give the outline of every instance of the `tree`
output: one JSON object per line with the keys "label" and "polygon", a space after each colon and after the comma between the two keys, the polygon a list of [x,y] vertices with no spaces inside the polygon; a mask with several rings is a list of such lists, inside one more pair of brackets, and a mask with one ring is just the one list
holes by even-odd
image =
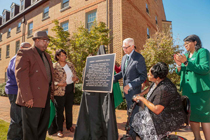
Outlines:
{"label": "tree", "polygon": [[[52,22],[56,25],[52,28],[52,31],[56,33],[55,37],[50,36],[51,42],[49,45],[49,48],[54,51],[58,49],[64,49],[67,53],[67,60],[73,63],[75,66],[76,72],[81,82],[82,78],[82,75],[84,66],[85,66],[87,56],[91,54],[94,55],[96,54],[98,49],[100,45],[107,45],[110,43],[111,39],[108,35],[110,31],[106,26],[106,24],[102,22],[96,24],[96,22],[93,24],[90,31],[82,26],[79,27],[76,32],[75,31],[71,37],[69,31],[63,31],[63,29],[59,24],[58,20],[56,20]],[[52,50],[51,52],[49,51],[52,55]]]}
{"label": "tree", "polygon": [[168,32],[162,32],[158,31],[150,38],[146,40],[146,44],[143,46],[143,50],[141,52],[142,55],[144,56],[147,67],[147,71],[155,64],[158,62],[163,62],[167,64],[169,68],[169,73],[167,77],[175,84],[178,85],[180,80],[178,75],[175,72],[176,65],[173,58],[173,55],[177,53],[181,53],[183,51],[181,47],[178,45],[174,45],[172,36],[170,31],[168,29]]}

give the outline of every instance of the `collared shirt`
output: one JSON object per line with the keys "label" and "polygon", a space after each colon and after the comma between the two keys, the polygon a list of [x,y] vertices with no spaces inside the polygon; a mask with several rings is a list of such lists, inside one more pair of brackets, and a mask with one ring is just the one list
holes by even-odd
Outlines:
{"label": "collared shirt", "polygon": [[39,54],[43,62],[42,54],[44,52],[42,51],[38,48],[36,46],[34,47],[38,50],[37,51]]}
{"label": "collared shirt", "polygon": [[7,73],[8,81],[6,83],[5,90],[6,94],[17,94],[18,90],[17,84],[15,76],[15,66],[16,56],[18,55],[15,55],[10,61],[9,65],[7,69]]}
{"label": "collared shirt", "polygon": [[129,60],[127,61],[130,61],[130,59],[134,51],[134,48],[133,50],[130,54],[126,54],[128,57],[129,55]]}

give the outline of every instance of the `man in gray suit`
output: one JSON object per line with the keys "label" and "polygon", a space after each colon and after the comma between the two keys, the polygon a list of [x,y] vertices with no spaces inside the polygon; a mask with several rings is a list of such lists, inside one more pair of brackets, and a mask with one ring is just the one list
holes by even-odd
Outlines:
{"label": "man in gray suit", "polygon": [[[123,78],[123,85],[124,93],[127,104],[127,109],[133,104],[132,99],[133,95],[137,94],[141,92],[141,84],[145,81],[147,77],[147,73],[146,68],[144,57],[139,53],[135,51],[134,43],[134,39],[130,38],[126,38],[123,42],[123,44],[122,48],[125,54],[122,59],[121,64],[121,72],[117,73],[114,77],[114,82],[116,82],[120,79]],[[129,133],[133,138],[135,140],[136,138],[136,133],[134,132],[132,126],[129,132]],[[139,111],[139,107],[138,105],[134,108],[130,123],[132,121],[134,114],[138,112]]]}

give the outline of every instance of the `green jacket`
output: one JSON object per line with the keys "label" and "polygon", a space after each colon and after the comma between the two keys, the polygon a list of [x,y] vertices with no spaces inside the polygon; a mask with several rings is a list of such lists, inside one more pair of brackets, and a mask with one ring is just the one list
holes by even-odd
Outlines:
{"label": "green jacket", "polygon": [[[210,55],[208,50],[203,48],[200,48],[196,53],[196,50],[191,58],[188,58],[189,54],[190,53],[186,53],[185,56],[186,56],[188,61],[188,65],[185,67],[186,66],[182,63],[180,72],[177,71],[177,69],[176,69],[176,73],[181,76],[180,81],[180,90],[190,93],[195,93],[210,90]],[[184,86],[184,90],[183,89]]]}

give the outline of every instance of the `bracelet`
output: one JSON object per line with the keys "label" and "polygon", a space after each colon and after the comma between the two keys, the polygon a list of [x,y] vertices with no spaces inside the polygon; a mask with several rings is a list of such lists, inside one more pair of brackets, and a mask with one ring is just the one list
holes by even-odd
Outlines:
{"label": "bracelet", "polygon": [[176,67],[179,68],[181,67],[181,65],[177,65],[176,63]]}

